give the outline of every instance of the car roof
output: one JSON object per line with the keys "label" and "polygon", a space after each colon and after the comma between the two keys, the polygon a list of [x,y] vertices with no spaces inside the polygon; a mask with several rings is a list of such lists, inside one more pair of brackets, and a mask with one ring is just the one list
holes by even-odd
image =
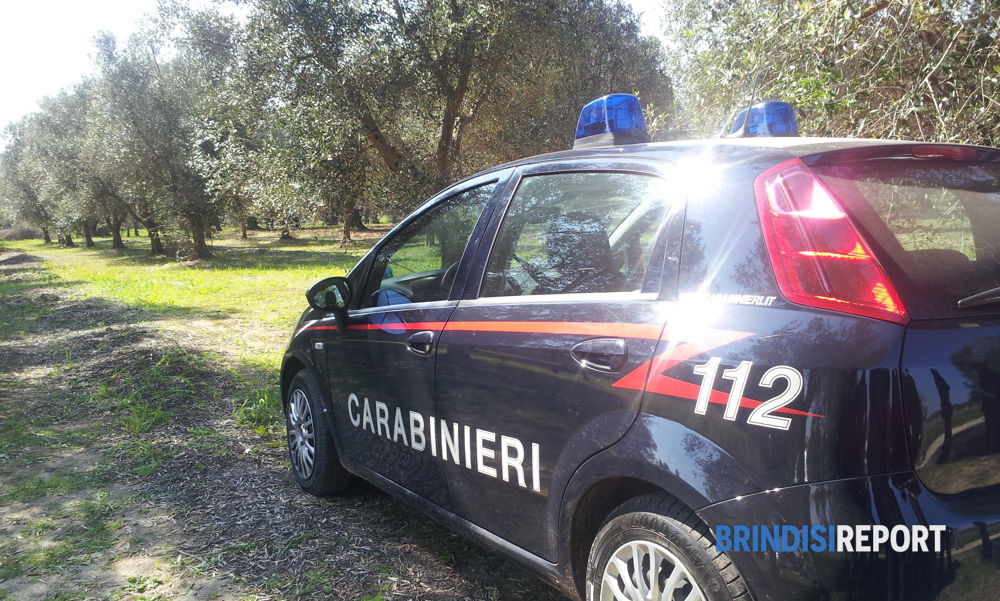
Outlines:
{"label": "car roof", "polygon": [[730,163],[766,155],[779,160],[847,149],[896,145],[909,146],[922,143],[913,141],[855,138],[804,137],[751,137],[747,138],[718,138],[597,147],[560,151],[532,156],[492,167],[462,180],[463,181],[497,171],[521,166],[576,159],[610,159],[614,160],[643,159],[654,159],[675,160],[681,157],[712,153],[714,158],[725,163]]}

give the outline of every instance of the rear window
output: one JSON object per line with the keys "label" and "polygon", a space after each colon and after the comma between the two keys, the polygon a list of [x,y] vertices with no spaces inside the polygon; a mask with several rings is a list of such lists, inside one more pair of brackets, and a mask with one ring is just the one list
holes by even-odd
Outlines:
{"label": "rear window", "polygon": [[1000,164],[942,160],[885,158],[818,166],[813,168],[841,201],[873,244],[910,314],[915,320],[1000,312],[1000,303],[960,310],[956,303],[961,299],[1000,286]]}

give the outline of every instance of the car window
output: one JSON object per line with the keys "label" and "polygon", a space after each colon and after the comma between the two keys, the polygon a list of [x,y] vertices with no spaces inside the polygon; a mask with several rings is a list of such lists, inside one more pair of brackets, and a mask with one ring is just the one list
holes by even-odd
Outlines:
{"label": "car window", "polygon": [[469,238],[496,185],[492,182],[455,195],[426,212],[382,245],[374,261],[367,283],[362,307],[384,306],[420,302],[446,300]]}
{"label": "car window", "polygon": [[664,182],[657,177],[628,173],[584,172],[540,175],[524,178],[511,202],[489,261],[481,295],[487,297],[579,293],[603,293],[641,290],[654,239],[668,208],[667,192]]}
{"label": "car window", "polygon": [[[969,314],[969,310],[957,308],[957,300],[1000,286],[1000,236],[995,225],[1000,219],[1000,164],[988,163],[910,159],[884,159],[849,162],[818,167],[817,172],[889,258],[885,266],[896,282],[905,305],[914,319],[936,318]],[[976,310],[996,313],[997,305],[986,305]]]}

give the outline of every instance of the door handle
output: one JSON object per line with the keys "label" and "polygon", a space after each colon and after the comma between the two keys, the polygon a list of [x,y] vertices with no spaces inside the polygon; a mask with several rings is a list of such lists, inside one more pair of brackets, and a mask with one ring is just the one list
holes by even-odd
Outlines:
{"label": "door handle", "polygon": [[434,331],[421,331],[413,334],[406,338],[407,349],[418,355],[425,356],[430,356],[433,350]]}
{"label": "door handle", "polygon": [[627,346],[624,339],[616,338],[602,338],[583,341],[571,348],[571,356],[582,366],[594,370],[613,373],[621,370],[626,364],[628,357]]}

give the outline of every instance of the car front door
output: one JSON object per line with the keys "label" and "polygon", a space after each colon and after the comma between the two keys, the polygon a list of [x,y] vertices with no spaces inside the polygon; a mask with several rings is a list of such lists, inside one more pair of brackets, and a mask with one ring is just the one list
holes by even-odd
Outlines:
{"label": "car front door", "polygon": [[327,347],[328,375],[336,432],[346,462],[357,464],[442,506],[447,506],[447,491],[443,484],[440,465],[431,457],[428,438],[433,412],[435,349],[437,338],[457,303],[451,296],[465,281],[458,278],[467,248],[474,250],[488,221],[491,199],[501,175],[494,174],[462,185],[429,202],[427,207],[400,225],[373,250],[367,277],[347,314],[346,324]]}
{"label": "car front door", "polygon": [[592,161],[587,164],[550,164],[522,169],[504,214],[495,212],[488,235],[495,239],[491,250],[483,244],[478,278],[471,276],[464,298],[457,306],[438,344],[436,412],[438,419],[437,445],[456,514],[549,560],[555,560],[556,532],[547,526],[558,511],[568,478],[588,457],[619,440],[636,417],[649,362],[663,328],[668,302],[661,301],[661,273],[671,270],[676,280],[676,259],[682,215],[666,181],[656,175],[654,166],[636,163],[596,172]]}

